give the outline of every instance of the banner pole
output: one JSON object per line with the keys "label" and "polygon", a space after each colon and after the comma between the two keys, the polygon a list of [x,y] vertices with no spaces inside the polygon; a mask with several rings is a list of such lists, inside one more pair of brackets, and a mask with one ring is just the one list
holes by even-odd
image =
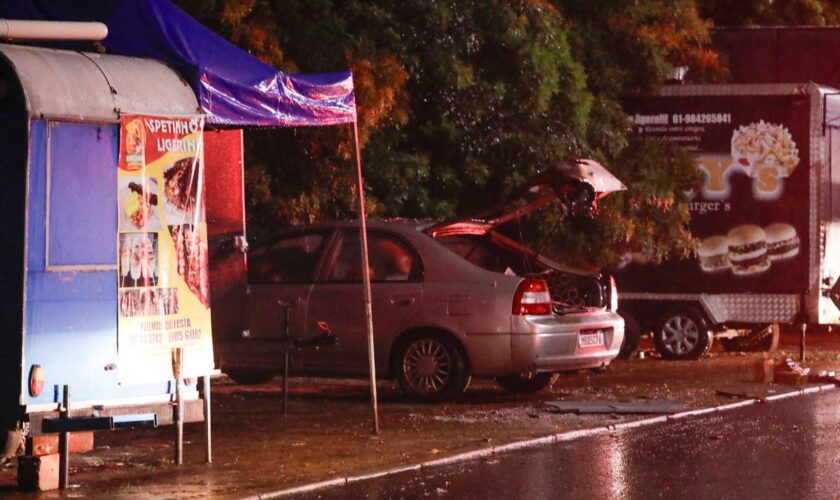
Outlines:
{"label": "banner pole", "polygon": [[371,400],[373,419],[373,431],[375,435],[380,433],[379,425],[374,348],[371,289],[369,267],[369,260],[363,182],[357,120],[353,120],[353,125],[357,170],[357,187],[359,207],[361,254],[362,273],[364,293],[364,301],[368,350],[371,393]]}

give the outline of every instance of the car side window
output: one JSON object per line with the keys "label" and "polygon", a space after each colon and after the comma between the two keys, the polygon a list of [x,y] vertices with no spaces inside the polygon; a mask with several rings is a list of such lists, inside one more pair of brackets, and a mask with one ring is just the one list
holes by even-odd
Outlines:
{"label": "car side window", "polygon": [[[375,233],[371,233],[368,240],[370,275],[371,281],[411,281],[418,273],[419,263],[415,253],[401,241],[391,236]],[[362,281],[360,244],[358,235],[346,232],[339,245],[335,259],[327,274],[327,281]]]}
{"label": "car side window", "polygon": [[249,282],[256,284],[290,283],[312,282],[318,260],[328,236],[320,231],[315,233],[297,234],[282,238],[249,254]]}

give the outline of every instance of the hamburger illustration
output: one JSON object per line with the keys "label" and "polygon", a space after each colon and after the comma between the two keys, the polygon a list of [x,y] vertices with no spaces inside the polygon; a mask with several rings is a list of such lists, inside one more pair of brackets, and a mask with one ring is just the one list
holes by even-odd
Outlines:
{"label": "hamburger illustration", "polygon": [[698,249],[698,255],[701,269],[705,272],[713,273],[730,269],[729,254],[729,240],[724,236],[711,236],[703,240]]}
{"label": "hamburger illustration", "polygon": [[799,253],[800,245],[800,240],[795,229],[792,225],[784,223],[774,223],[769,225],[765,228],[768,256],[771,261],[777,261],[791,258],[795,256]]}
{"label": "hamburger illustration", "polygon": [[729,248],[729,261],[734,275],[749,275],[756,274],[766,271],[771,265],[767,249],[766,232],[759,226],[747,224],[736,227],[729,231],[727,236]]}

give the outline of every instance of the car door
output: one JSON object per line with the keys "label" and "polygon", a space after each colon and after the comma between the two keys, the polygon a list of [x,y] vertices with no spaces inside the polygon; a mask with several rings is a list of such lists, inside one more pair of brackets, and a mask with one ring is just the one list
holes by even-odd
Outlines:
{"label": "car door", "polygon": [[[323,372],[355,374],[368,372],[367,334],[365,320],[364,293],[362,282],[360,245],[358,231],[346,230],[337,235],[333,248],[324,264],[321,276],[312,289],[307,316],[307,333],[312,337],[328,330],[338,338],[338,345],[321,349],[316,353],[303,353],[305,366],[318,366]],[[409,243],[395,234],[382,231],[368,231],[371,282],[373,326],[377,364],[381,370],[389,355],[386,350],[394,337],[415,323],[415,315],[423,295],[423,265],[417,253]]]}
{"label": "car door", "polygon": [[248,327],[248,336],[253,339],[276,340],[283,338],[287,331],[292,338],[302,338],[306,336],[306,311],[310,293],[323,254],[329,243],[331,232],[324,230],[294,230],[284,234],[269,244],[261,246],[249,253],[248,273],[249,279],[247,307]]}

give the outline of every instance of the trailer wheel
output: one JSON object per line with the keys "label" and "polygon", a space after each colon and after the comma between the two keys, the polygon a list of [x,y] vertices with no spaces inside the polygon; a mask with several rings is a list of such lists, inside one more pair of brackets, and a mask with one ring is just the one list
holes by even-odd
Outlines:
{"label": "trailer wheel", "polygon": [[658,323],[653,335],[656,348],[664,360],[690,360],[700,358],[710,350],[713,340],[713,335],[702,316],[693,309],[687,307],[673,310],[662,317]]}
{"label": "trailer wheel", "polygon": [[618,314],[621,315],[625,322],[624,336],[618,356],[619,359],[629,359],[638,348],[640,343],[641,331],[637,321],[628,313],[622,310],[618,310]]}
{"label": "trailer wheel", "polygon": [[722,347],[727,351],[766,352],[772,352],[776,350],[778,346],[780,331],[778,324],[770,324],[757,327],[748,331],[745,335],[733,338],[725,339],[720,339]]}

